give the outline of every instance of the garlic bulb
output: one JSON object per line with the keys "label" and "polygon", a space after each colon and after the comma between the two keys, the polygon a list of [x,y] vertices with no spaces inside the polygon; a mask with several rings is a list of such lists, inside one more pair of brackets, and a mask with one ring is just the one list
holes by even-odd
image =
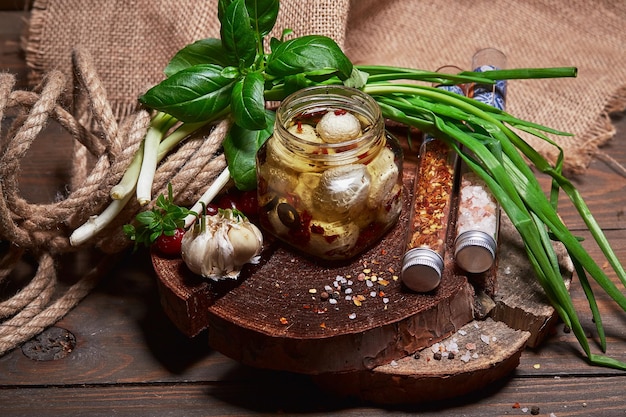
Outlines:
{"label": "garlic bulb", "polygon": [[240,212],[225,208],[214,215],[203,216],[185,235],[182,240],[181,253],[184,262],[191,271],[204,277],[216,280],[227,278],[237,279],[244,264],[248,263],[255,264],[259,262],[263,241],[262,232]]}

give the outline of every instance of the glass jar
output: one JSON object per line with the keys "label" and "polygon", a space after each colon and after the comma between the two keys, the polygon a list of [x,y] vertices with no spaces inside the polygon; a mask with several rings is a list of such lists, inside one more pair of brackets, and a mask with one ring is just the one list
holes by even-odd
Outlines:
{"label": "glass jar", "polygon": [[284,99],[277,110],[274,133],[257,152],[257,187],[259,206],[259,221],[264,230],[302,252],[321,259],[338,260],[351,258],[370,247],[396,223],[402,207],[402,150],[397,140],[386,132],[380,108],[370,96],[356,89],[340,86],[317,86],[301,90]]}

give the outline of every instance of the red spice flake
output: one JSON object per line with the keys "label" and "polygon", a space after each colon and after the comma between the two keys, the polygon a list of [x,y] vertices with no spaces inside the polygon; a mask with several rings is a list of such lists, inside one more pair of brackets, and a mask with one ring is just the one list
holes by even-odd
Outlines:
{"label": "red spice flake", "polygon": [[302,133],[302,123],[299,119],[297,122],[297,131],[298,133]]}
{"label": "red spice flake", "polygon": [[310,229],[312,233],[319,234],[323,234],[325,230],[324,229],[323,227],[319,225],[313,224]]}
{"label": "red spice flake", "polygon": [[320,329],[321,328],[325,329],[326,327],[326,325],[323,321],[320,325]]}
{"label": "red spice flake", "polygon": [[336,109],[335,111],[334,109],[334,114],[338,116],[344,115],[347,114],[347,110],[345,109]]}
{"label": "red spice flake", "polygon": [[288,320],[284,317],[281,317],[280,319],[280,323],[284,325],[287,325],[288,324]]}
{"label": "red spice flake", "polygon": [[303,309],[311,309],[311,306],[307,304],[305,304],[304,306],[303,304]]}
{"label": "red spice flake", "polygon": [[382,291],[379,291],[378,294],[379,297],[385,297],[386,294]]}
{"label": "red spice flake", "polygon": [[387,250],[385,249],[381,249],[381,255],[383,255],[383,256],[387,255]]}
{"label": "red spice flake", "polygon": [[420,157],[418,178],[416,182],[414,212],[411,227],[411,240],[409,244],[411,248],[426,246],[438,252],[444,246],[446,229],[450,212],[450,197],[453,185],[453,167],[448,159],[449,147],[443,142],[435,140],[428,143],[426,150]]}
{"label": "red spice flake", "polygon": [[513,409],[517,409],[521,408],[521,406],[519,402],[515,402],[512,407]]}
{"label": "red spice flake", "polygon": [[387,271],[390,273],[393,273],[391,274],[395,273],[395,269],[393,267],[389,267]]}
{"label": "red spice flake", "polygon": [[339,238],[339,235],[330,235],[328,236],[324,236],[324,238],[328,243],[332,243]]}

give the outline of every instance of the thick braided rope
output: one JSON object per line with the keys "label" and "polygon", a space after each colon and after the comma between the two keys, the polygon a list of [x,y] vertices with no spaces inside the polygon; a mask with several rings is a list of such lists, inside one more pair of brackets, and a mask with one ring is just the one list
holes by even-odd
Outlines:
{"label": "thick braided rope", "polygon": [[[60,254],[83,249],[70,246],[69,237],[71,231],[94,215],[98,215],[110,202],[110,190],[120,179],[139,148],[150,122],[150,115],[144,110],[137,111],[118,124],[114,117],[89,55],[79,49],[73,56],[77,89],[76,100],[82,100],[82,110],[88,109],[89,114],[73,115],[62,106],[65,81],[63,75],[54,71],[49,73],[42,84],[33,91],[12,91],[16,78],[7,74],[0,74],[0,121],[4,120],[7,109],[23,110],[15,116],[0,149],[0,239],[8,248],[0,258],[0,282],[10,279],[12,271],[24,253],[32,253],[38,264],[35,276],[13,296],[0,302],[0,354],[4,354],[58,321],[87,295],[113,263],[111,258],[129,246],[130,241],[123,235],[121,225],[130,222],[141,208],[133,199],[112,223],[84,246],[89,249],[98,248],[109,255],[73,285],[59,293],[55,257]],[[72,190],[65,199],[50,204],[31,204],[19,194],[18,175],[21,161],[50,118],[56,120],[74,139]],[[227,165],[219,148],[231,122],[223,121],[205,135],[192,135],[158,166],[153,187],[153,198],[164,192],[171,182],[176,192],[175,199],[178,204],[186,204],[198,198]],[[86,159],[90,155],[96,160],[89,169]],[[154,199],[148,207],[154,206]]]}

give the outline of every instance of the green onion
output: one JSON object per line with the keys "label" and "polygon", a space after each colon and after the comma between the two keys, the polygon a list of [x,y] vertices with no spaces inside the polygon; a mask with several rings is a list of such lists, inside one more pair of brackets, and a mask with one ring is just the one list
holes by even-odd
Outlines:
{"label": "green onion", "polygon": [[[591,353],[587,338],[561,274],[551,239],[562,242],[573,262],[593,315],[603,352],[606,348],[605,334],[595,298],[588,280],[591,276],[600,286],[622,309],[626,311],[626,298],[583,247],[579,239],[563,224],[556,211],[556,201],[561,190],[568,196],[622,283],[626,286],[626,273],[599,226],[578,191],[561,173],[562,154],[553,166],[507,125],[526,131],[556,146],[545,134],[565,134],[554,130],[517,119],[505,112],[435,88],[386,81],[369,83],[362,89],[375,97],[380,104],[385,117],[413,126],[449,142],[473,171],[484,180],[522,237],[530,261],[547,296],[564,322],[573,330],[590,363],[626,370],[626,363],[605,356]],[[536,169],[552,177],[552,187],[549,199],[545,194],[533,171],[524,158],[528,159]],[[518,78],[531,73],[526,71],[507,70],[507,77]],[[495,140],[502,152],[497,154],[487,146]],[[542,70],[533,70],[534,75],[541,76]]]}

